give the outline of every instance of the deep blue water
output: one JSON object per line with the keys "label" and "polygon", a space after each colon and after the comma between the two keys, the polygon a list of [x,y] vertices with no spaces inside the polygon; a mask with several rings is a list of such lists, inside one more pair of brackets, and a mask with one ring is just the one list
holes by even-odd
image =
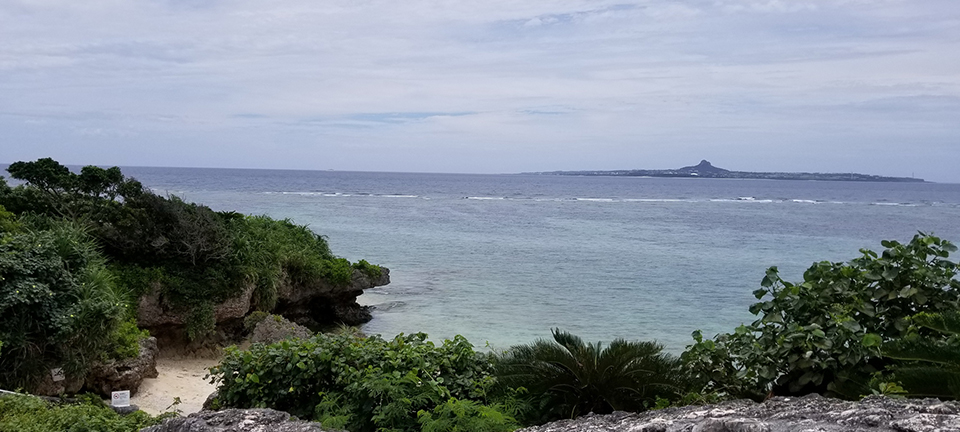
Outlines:
{"label": "deep blue water", "polygon": [[333,252],[352,260],[365,259],[391,268],[392,284],[366,292],[359,301],[378,307],[365,331],[391,336],[399,332],[425,331],[436,339],[463,334],[476,344],[501,348],[547,336],[551,327],[562,327],[590,340],[657,339],[675,353],[690,343],[690,333],[697,328],[712,335],[753,319],[747,310],[766,267],[776,264],[789,279],[798,279],[806,267],[817,260],[851,260],[861,248],[880,249],[880,239],[907,240],[920,230],[960,242],[960,185],[789,181],[384,173],[158,168],[127,168],[123,170],[159,192],[173,194],[214,208],[293,219],[328,237]]}

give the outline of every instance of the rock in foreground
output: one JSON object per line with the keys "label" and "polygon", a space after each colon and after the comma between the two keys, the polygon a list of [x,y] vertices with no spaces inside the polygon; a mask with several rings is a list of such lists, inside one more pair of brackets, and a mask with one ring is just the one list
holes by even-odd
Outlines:
{"label": "rock in foreground", "polygon": [[229,409],[220,411],[203,411],[186,417],[172,418],[159,425],[144,429],[141,432],[286,432],[334,432],[330,430],[322,428],[319,423],[291,420],[290,415],[284,412],[267,409]]}
{"label": "rock in foreground", "polygon": [[774,432],[935,432],[960,431],[960,402],[944,402],[934,399],[891,399],[883,397],[869,397],[860,402],[850,402],[813,395],[800,398],[775,397],[761,404],[745,400],[732,401],[715,405],[673,408],[637,414],[620,413],[583,417],[573,420],[565,420],[520,430],[524,432]]}

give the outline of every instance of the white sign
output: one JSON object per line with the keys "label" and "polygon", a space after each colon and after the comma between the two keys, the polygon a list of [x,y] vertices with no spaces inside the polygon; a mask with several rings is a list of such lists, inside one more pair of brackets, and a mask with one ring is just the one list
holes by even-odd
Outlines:
{"label": "white sign", "polygon": [[130,390],[124,391],[118,391],[112,392],[112,406],[117,407],[126,407],[130,405]]}
{"label": "white sign", "polygon": [[65,380],[65,374],[62,368],[54,368],[56,369],[51,369],[51,374],[53,382],[57,382]]}

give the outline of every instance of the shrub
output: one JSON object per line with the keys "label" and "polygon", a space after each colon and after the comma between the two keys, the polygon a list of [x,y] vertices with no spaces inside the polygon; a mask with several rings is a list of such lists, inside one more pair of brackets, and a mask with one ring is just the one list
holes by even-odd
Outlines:
{"label": "shrub", "polygon": [[694,333],[695,343],[682,355],[688,367],[696,373],[708,391],[718,391],[740,397],[761,398],[770,391],[780,395],[818,393],[850,398],[856,398],[869,392],[868,383],[872,374],[883,369],[891,361],[880,356],[881,343],[901,338],[907,334],[910,317],[921,312],[942,312],[956,309],[960,300],[960,281],[956,280],[959,265],[946,259],[957,248],[947,241],[920,233],[906,245],[895,241],[881,242],[887,249],[880,255],[868,250],[861,250],[862,256],[847,263],[818,262],[812,265],[804,274],[804,281],[796,284],[781,280],[775,266],[769,269],[754,296],[761,301],[751,306],[750,311],[760,317],[751,324],[739,326],[734,333],[718,335],[714,340],[704,340],[699,332]]}
{"label": "shrub", "polygon": [[149,332],[138,328],[135,319],[129,319],[119,323],[115,330],[111,335],[107,348],[104,353],[104,360],[122,360],[132,358],[138,356],[140,352],[140,341],[149,337]]}
{"label": "shrub", "polygon": [[125,306],[124,300],[95,245],[83,229],[74,224],[58,223],[48,230],[3,235],[0,245],[0,323],[0,338],[5,342],[0,362],[0,386],[32,388],[53,367],[63,367],[68,376],[81,377],[93,361],[108,348]]}
{"label": "shrub", "polygon": [[433,411],[421,410],[417,413],[422,432],[511,432],[519,426],[513,418],[504,414],[501,406],[494,407],[483,405],[473,401],[450,398],[445,402],[435,407]]}
{"label": "shrub", "polygon": [[[319,335],[303,340],[284,341],[270,345],[255,344],[247,352],[229,347],[221,364],[211,369],[212,381],[218,384],[219,402],[224,407],[269,407],[320,421],[327,427],[345,428],[354,432],[381,430],[420,430],[420,423],[416,415],[421,410],[431,413],[428,422],[451,419],[451,413],[434,410],[452,398],[486,404],[491,397],[488,393],[493,383],[489,356],[475,352],[469,342],[459,336],[438,346],[426,340],[426,334],[419,333],[407,336],[401,335],[389,341],[377,337],[361,338],[349,335]],[[496,407],[465,411],[464,415],[489,415]],[[513,421],[502,412],[504,425]]]}
{"label": "shrub", "polygon": [[382,269],[378,266],[371,264],[365,260],[361,259],[361,260],[354,264],[353,263],[353,268],[361,272],[374,279],[380,278],[382,274]]}
{"label": "shrub", "polygon": [[34,432],[65,431],[74,432],[134,432],[161,422],[164,416],[152,417],[141,410],[122,417],[95,396],[81,396],[78,403],[54,405],[32,396],[21,395],[0,396],[0,431]]}
{"label": "shrub", "polygon": [[682,394],[686,386],[677,358],[661,352],[662,346],[653,342],[633,342],[617,339],[604,349],[601,343],[585,343],[578,337],[558,329],[553,331],[553,341],[539,340],[532,344],[514,346],[504,353],[496,364],[496,376],[503,385],[515,388],[524,387],[529,393],[536,418],[531,421],[538,423],[564,418],[572,418],[589,413],[605,414],[618,410],[638,412],[653,406],[658,397],[675,398]]}

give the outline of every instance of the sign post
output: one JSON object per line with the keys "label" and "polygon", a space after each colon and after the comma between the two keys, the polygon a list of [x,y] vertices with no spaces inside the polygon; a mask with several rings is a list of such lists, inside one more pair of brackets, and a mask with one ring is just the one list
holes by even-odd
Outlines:
{"label": "sign post", "polygon": [[116,391],[112,392],[112,407],[126,407],[130,406],[130,393],[129,389],[124,391]]}

